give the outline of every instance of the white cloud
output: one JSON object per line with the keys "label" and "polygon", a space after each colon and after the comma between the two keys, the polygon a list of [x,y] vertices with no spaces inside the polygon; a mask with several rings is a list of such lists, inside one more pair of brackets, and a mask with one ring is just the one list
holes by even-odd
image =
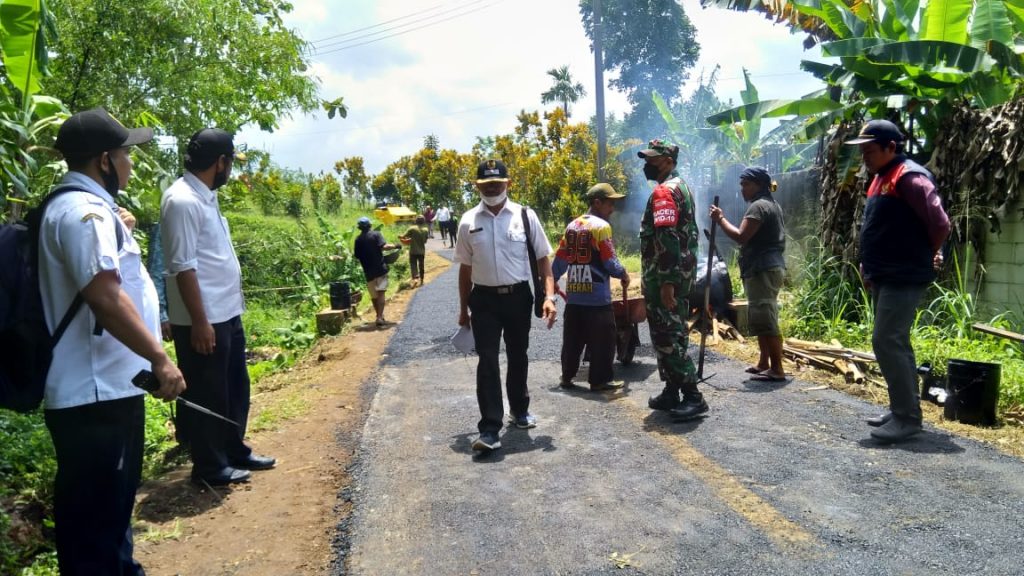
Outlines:
{"label": "white cloud", "polygon": [[[364,156],[369,171],[376,172],[398,157],[418,151],[426,134],[436,134],[443,146],[468,152],[476,137],[511,132],[519,109],[541,109],[540,94],[550,86],[546,70],[568,64],[574,77],[586,86],[588,95],[573,107],[575,119],[590,118],[594,108],[593,60],[575,0],[459,0],[425,6],[401,0],[301,0],[288,21],[306,38],[317,40],[391,20],[389,35],[418,25],[423,28],[361,46],[332,52],[345,44],[326,46],[314,60],[313,72],[321,81],[324,98],[343,96],[350,113],[346,120],[327,120],[323,114],[286,120],[274,135],[246,129],[239,140],[269,150],[278,163],[313,172],[330,169],[336,160],[353,155]],[[798,72],[802,38],[758,15],[701,9],[697,0],[683,0],[684,7],[697,28],[702,57],[692,72],[693,77],[721,62],[719,96],[738,100],[742,83],[742,66],[751,71],[762,98],[797,97],[820,86],[810,75]],[[620,116],[629,108],[622,94],[606,91],[606,109]],[[372,40],[368,30],[327,40],[333,42],[365,36],[348,44]],[[438,10],[453,10],[430,20]]]}

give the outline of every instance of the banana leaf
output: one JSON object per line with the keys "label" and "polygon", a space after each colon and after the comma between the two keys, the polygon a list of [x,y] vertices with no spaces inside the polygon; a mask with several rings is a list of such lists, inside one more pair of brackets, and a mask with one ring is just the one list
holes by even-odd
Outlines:
{"label": "banana leaf", "polygon": [[922,25],[920,40],[929,41],[940,41],[963,44],[968,44],[968,22],[974,0],[929,0],[922,15]]}
{"label": "banana leaf", "polygon": [[5,72],[12,84],[19,90],[26,101],[32,95],[39,91],[39,79],[42,73],[37,55],[38,45],[42,40],[40,25],[42,19],[40,0],[3,0],[0,5],[0,42]]}
{"label": "banana leaf", "polygon": [[668,105],[658,92],[654,91],[652,94],[652,100],[656,108],[670,131],[674,136],[682,132],[681,127],[672,112]]}
{"label": "banana leaf", "polygon": [[883,64],[909,64],[918,65],[925,69],[933,68],[943,65],[970,73],[990,70],[996,62],[984,52],[968,45],[942,41],[924,40],[890,43],[868,48],[865,55],[873,62]]}
{"label": "banana leaf", "polygon": [[1021,55],[1008,45],[995,41],[989,41],[986,48],[988,53],[1000,66],[1011,71],[1018,76],[1024,76],[1024,62]]}
{"label": "banana leaf", "polygon": [[1008,17],[1013,22],[1013,28],[1016,30],[1024,31],[1024,0],[1003,0]]}
{"label": "banana leaf", "polygon": [[881,0],[885,8],[885,15],[880,22],[880,28],[886,37],[897,41],[912,40],[916,34],[913,26],[913,22],[918,10],[918,0]]}
{"label": "banana leaf", "polygon": [[840,104],[825,96],[816,98],[796,100],[769,100],[756,102],[730,109],[708,117],[707,124],[720,126],[755,119],[795,115],[800,116],[809,116],[841,108]]}
{"label": "banana leaf", "polygon": [[989,42],[993,41],[1003,44],[1012,44],[1014,35],[1012,25],[1002,0],[976,0],[971,21],[970,36],[970,46],[984,50]]}
{"label": "banana leaf", "polygon": [[819,0],[791,0],[790,3],[799,13],[806,15],[815,17],[824,20],[825,14],[824,8]]}
{"label": "banana leaf", "polygon": [[827,57],[855,57],[863,55],[866,50],[870,48],[892,42],[891,40],[880,38],[850,38],[821,44],[822,56]]}
{"label": "banana leaf", "polygon": [[817,78],[827,83],[831,84],[835,83],[847,72],[842,66],[817,62],[813,61],[802,60],[800,64],[801,69],[811,74]]}
{"label": "banana leaf", "polygon": [[844,4],[835,0],[825,0],[823,7],[825,14],[824,20],[828,26],[840,36],[845,38],[864,37],[867,26]]}

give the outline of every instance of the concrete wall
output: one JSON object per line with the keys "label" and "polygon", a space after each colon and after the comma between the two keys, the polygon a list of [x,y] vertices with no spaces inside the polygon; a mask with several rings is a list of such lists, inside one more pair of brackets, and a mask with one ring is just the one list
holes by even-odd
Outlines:
{"label": "concrete wall", "polygon": [[819,189],[820,168],[812,168],[806,170],[782,173],[773,176],[779,186],[775,194],[776,201],[782,206],[788,236],[799,242],[808,236],[815,236],[819,234],[818,228],[821,221],[821,203]]}
{"label": "concrete wall", "polygon": [[[1001,231],[998,235],[988,231],[985,242],[984,276],[981,280],[981,289],[979,293],[979,307],[988,313],[995,314],[1006,311],[1012,311],[1018,319],[1024,318],[1024,273],[1024,219],[1021,214],[1022,205],[1019,201],[1016,206],[1012,206],[1001,215]],[[969,264],[971,271],[975,268],[973,260]]]}

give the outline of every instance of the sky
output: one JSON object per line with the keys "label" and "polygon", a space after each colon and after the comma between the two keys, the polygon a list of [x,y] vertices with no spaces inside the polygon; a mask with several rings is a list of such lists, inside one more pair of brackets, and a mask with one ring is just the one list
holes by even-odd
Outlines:
{"label": "sky", "polygon": [[[285,18],[288,25],[313,44],[311,73],[320,80],[320,97],[330,100],[343,96],[349,117],[329,120],[323,112],[307,115],[298,113],[281,121],[279,129],[271,134],[247,127],[236,138],[236,142],[268,151],[277,164],[314,173],[331,170],[336,161],[349,156],[363,156],[368,173],[375,174],[396,159],[419,151],[427,134],[436,134],[442,147],[469,152],[477,137],[511,133],[519,110],[551,110],[556,104],[542,105],[540,95],[552,85],[546,70],[568,65],[572,76],[586,87],[587,95],[570,108],[574,119],[582,121],[594,115],[594,60],[575,0],[293,0],[295,10]],[[821,60],[818,49],[802,50],[803,34],[791,34],[786,26],[774,24],[759,14],[700,8],[699,0],[680,0],[696,30],[701,56],[682,92],[686,95],[696,88],[699,75],[721,65],[717,90],[720,99],[740,103],[744,67],[749,70],[761,99],[798,98],[823,87],[819,81],[798,69],[801,59]],[[623,94],[605,89],[606,110],[620,117],[630,109]]]}

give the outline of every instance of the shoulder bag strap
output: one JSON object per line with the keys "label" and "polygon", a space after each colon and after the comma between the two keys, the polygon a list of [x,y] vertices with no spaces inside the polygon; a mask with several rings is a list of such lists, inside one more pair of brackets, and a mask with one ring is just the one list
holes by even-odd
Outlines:
{"label": "shoulder bag strap", "polygon": [[531,229],[528,214],[528,207],[524,205],[520,207],[522,217],[531,272],[532,281],[534,293],[534,315],[539,318],[543,316],[543,311],[544,287],[540,281],[540,277],[535,250],[533,244]]}
{"label": "shoulder bag strap", "polygon": [[[32,253],[33,262],[37,265],[39,255],[38,248],[40,240],[38,236],[41,232],[41,223],[45,214],[45,210],[49,203],[57,197],[66,193],[73,192],[93,193],[76,185],[62,185],[51,191],[42,201],[37,212],[37,220],[33,223],[36,228],[32,240],[33,244]],[[84,298],[80,291],[76,295],[52,336],[51,347],[55,347],[84,303]],[[124,237],[120,222],[114,221],[117,249],[120,253],[124,243]],[[93,333],[96,337],[102,334],[103,329],[97,320]],[[111,210],[116,220],[118,215]]]}

